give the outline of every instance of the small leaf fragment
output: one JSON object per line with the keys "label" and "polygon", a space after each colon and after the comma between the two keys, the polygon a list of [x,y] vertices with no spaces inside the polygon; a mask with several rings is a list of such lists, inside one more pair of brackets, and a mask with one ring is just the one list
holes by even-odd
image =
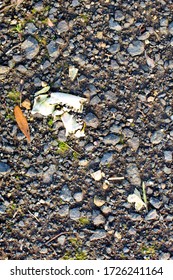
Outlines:
{"label": "small leaf fragment", "polygon": [[23,114],[19,106],[17,104],[14,109],[14,115],[17,123],[20,129],[27,139],[28,143],[32,142],[31,141],[30,137],[30,133],[28,124],[27,120]]}

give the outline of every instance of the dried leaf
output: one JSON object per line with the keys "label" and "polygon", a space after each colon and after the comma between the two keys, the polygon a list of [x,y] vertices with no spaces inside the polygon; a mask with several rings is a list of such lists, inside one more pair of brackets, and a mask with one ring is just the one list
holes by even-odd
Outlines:
{"label": "dried leaf", "polygon": [[28,124],[27,120],[23,114],[19,106],[17,106],[19,105],[15,106],[14,111],[15,118],[18,125],[20,129],[26,137],[28,142],[30,143],[31,141],[30,137],[30,133]]}

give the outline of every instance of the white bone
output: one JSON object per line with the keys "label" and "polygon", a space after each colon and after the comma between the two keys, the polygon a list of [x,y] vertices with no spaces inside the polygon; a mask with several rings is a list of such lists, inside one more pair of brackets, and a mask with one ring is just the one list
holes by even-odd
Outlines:
{"label": "white bone", "polygon": [[56,105],[54,104],[58,104],[65,105],[71,107],[73,111],[82,112],[83,108],[83,104],[88,100],[85,98],[84,98],[70,94],[66,93],[56,92],[55,93],[51,93],[50,98],[48,100],[49,104]]}
{"label": "white bone", "polygon": [[50,105],[50,103],[48,101],[49,98],[46,98],[49,96],[46,94],[44,95],[42,95],[35,97],[34,102],[33,108],[31,112],[33,114],[39,113],[45,116],[47,116],[53,113],[54,109],[55,109],[55,105]]}
{"label": "white bone", "polygon": [[[72,133],[75,134],[76,137],[79,137],[84,136],[84,132],[82,131],[83,125],[78,123],[77,122],[74,116],[66,112],[61,116],[61,118],[63,123],[66,130],[66,136],[67,136]],[[80,132],[81,130],[81,134]]]}

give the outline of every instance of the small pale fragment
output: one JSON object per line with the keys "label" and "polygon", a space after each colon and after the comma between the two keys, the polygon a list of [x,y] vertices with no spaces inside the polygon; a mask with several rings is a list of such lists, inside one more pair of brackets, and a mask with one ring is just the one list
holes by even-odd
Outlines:
{"label": "small pale fragment", "polygon": [[139,211],[144,207],[147,208],[146,204],[144,203],[142,199],[139,191],[135,188],[134,194],[129,195],[127,199],[129,203],[135,203],[135,208],[138,212]]}
{"label": "small pale fragment", "polygon": [[97,196],[94,196],[94,204],[99,207],[103,206],[105,204],[105,200],[104,200]]}
{"label": "small pale fragment", "polygon": [[3,74],[1,75],[8,73],[10,69],[8,66],[1,66],[0,64],[0,75]]}
{"label": "small pale fragment", "polygon": [[78,69],[73,66],[69,66],[69,79],[70,77],[71,81],[74,81],[78,73]]}
{"label": "small pale fragment", "polygon": [[96,181],[100,181],[104,174],[104,173],[100,171],[102,170],[97,170],[96,172],[91,173],[92,178]]}
{"label": "small pale fragment", "polygon": [[145,51],[145,55],[147,63],[149,67],[154,68],[155,67],[155,63],[153,59],[148,56],[146,52]]}
{"label": "small pale fragment", "polygon": [[34,100],[34,105],[32,110],[31,113],[34,114],[38,113],[44,115],[44,116],[48,116],[48,115],[52,114],[55,108],[55,105],[50,105],[48,101],[48,99],[49,99],[47,94],[45,95],[37,96]]}
{"label": "small pale fragment", "polygon": [[52,21],[48,18],[47,19],[47,24],[49,27],[53,27],[54,25]]}
{"label": "small pale fragment", "polygon": [[113,177],[108,178],[109,181],[122,180],[124,180],[124,177],[120,177],[117,176]]}
{"label": "small pale fragment", "polygon": [[102,187],[104,190],[108,189],[109,185],[109,181],[107,180],[106,179],[103,183]]}
{"label": "small pale fragment", "polygon": [[31,106],[31,103],[29,99],[25,99],[22,103],[21,105],[28,110],[30,110]]}
{"label": "small pale fragment", "polygon": [[98,31],[96,35],[96,36],[98,39],[102,39],[103,37],[103,32],[102,31]]}
{"label": "small pale fragment", "polygon": [[70,94],[66,93],[58,92],[54,92],[56,93],[51,93],[49,100],[49,104],[56,104],[65,105],[70,107],[74,110],[72,111],[82,112],[83,108],[83,104],[88,100],[85,98],[84,98]]}
{"label": "small pale fragment", "polygon": [[117,231],[116,231],[114,235],[116,238],[120,240],[122,237],[121,233]]}
{"label": "small pale fragment", "polygon": [[[72,133],[76,133],[79,129],[79,131],[82,130],[83,126],[82,124],[77,123],[77,122],[74,116],[66,112],[61,116],[61,118],[63,123],[66,130],[66,136],[67,136]],[[78,136],[78,135],[79,134],[75,135]]]}
{"label": "small pale fragment", "polygon": [[35,97],[41,94],[48,92],[50,88],[50,86],[46,86],[44,87],[40,90],[35,93]]}

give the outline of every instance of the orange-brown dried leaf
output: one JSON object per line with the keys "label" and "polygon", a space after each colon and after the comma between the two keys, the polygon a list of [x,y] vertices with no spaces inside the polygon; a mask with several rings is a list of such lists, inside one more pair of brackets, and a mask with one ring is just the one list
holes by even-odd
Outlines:
{"label": "orange-brown dried leaf", "polygon": [[17,123],[20,129],[26,137],[28,142],[30,143],[31,141],[30,137],[30,133],[28,124],[27,120],[23,114],[19,106],[17,104],[14,109],[14,115]]}

